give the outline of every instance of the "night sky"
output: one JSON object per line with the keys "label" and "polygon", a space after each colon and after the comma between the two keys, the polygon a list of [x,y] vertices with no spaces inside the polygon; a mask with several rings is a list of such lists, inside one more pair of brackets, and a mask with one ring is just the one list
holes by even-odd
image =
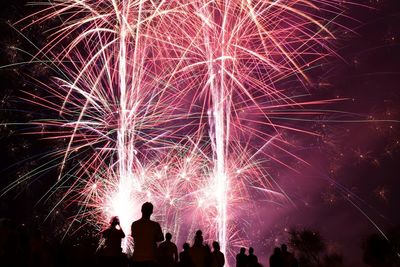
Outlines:
{"label": "night sky", "polygon": [[[308,148],[301,152],[302,157],[311,163],[312,167],[304,168],[297,174],[285,169],[276,172],[280,186],[289,194],[294,203],[282,206],[271,203],[260,202],[258,215],[263,226],[253,237],[257,247],[265,251],[256,251],[264,263],[274,246],[287,241],[285,230],[294,227],[308,227],[320,231],[327,242],[330,250],[343,253],[346,266],[362,266],[361,241],[369,234],[378,232],[372,221],[384,232],[400,224],[400,115],[400,0],[384,0],[364,1],[354,1],[370,7],[349,6],[345,12],[355,20],[346,23],[354,32],[342,30],[338,33],[335,45],[339,56],[333,59],[314,75],[310,91],[314,98],[344,98],[348,99],[332,105],[328,108],[347,112],[341,117],[332,118],[332,122],[315,122],[315,130],[322,136],[309,141]],[[18,177],[43,164],[48,159],[41,157],[56,147],[64,145],[62,140],[46,141],[37,136],[28,135],[31,126],[25,122],[46,117],[44,111],[22,100],[24,90],[41,92],[29,76],[45,81],[52,72],[39,63],[22,64],[13,66],[8,64],[29,61],[30,56],[18,50],[33,51],[32,46],[8,24],[32,12],[35,8],[25,6],[25,1],[1,0],[0,5],[1,34],[0,47],[0,77],[1,81],[0,98],[0,167],[1,173],[0,188],[4,188]],[[51,203],[59,196],[37,203],[55,181],[58,172],[54,169],[23,182],[0,198],[0,217],[8,217],[20,222],[42,222],[51,208]],[[71,205],[55,211],[43,224],[50,229],[57,228],[77,208]],[[35,26],[25,33],[33,43],[40,47],[47,41],[42,39],[43,26]]]}

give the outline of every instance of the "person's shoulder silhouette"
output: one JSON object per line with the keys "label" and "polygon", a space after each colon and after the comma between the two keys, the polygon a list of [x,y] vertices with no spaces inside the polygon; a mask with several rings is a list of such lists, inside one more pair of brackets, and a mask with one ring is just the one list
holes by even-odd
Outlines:
{"label": "person's shoulder silhouette", "polygon": [[162,266],[170,267],[175,265],[178,261],[178,257],[177,246],[171,241],[172,239],[172,234],[170,233],[166,233],[165,237],[165,241],[160,244],[158,248],[158,257],[159,265]]}
{"label": "person's shoulder silhouette", "polygon": [[161,242],[165,239],[160,226],[157,222],[150,220],[150,217],[153,212],[153,205],[149,202],[147,202],[142,205],[141,211],[143,216],[138,220],[132,223],[131,228],[131,235],[133,239],[134,249],[132,258],[134,262],[138,263],[143,262],[154,263],[156,260],[157,246],[157,242]]}
{"label": "person's shoulder silhouette", "polygon": [[288,251],[288,248],[286,244],[282,244],[281,247],[282,267],[293,267],[297,265],[297,261],[294,256],[293,254]]}
{"label": "person's shoulder silhouette", "polygon": [[184,243],[183,246],[183,251],[179,253],[179,267],[192,267],[193,265],[189,251],[190,250],[190,246],[189,243]]}
{"label": "person's shoulder silhouette", "polygon": [[274,250],[273,254],[271,255],[269,260],[270,266],[271,267],[283,267],[283,263],[281,249],[279,247],[275,247]]}
{"label": "person's shoulder silhouette", "polygon": [[125,235],[123,231],[120,226],[120,222],[118,216],[113,216],[110,221],[110,225],[108,228],[101,232],[101,234],[104,240],[104,243],[102,247],[99,252],[100,259],[99,266],[116,266],[114,267],[122,266],[123,262],[123,255],[122,251],[121,242]]}
{"label": "person's shoulder silhouette", "polygon": [[106,256],[117,256],[122,253],[121,242],[121,241],[125,236],[124,232],[123,231],[120,226],[120,222],[118,216],[113,216],[110,221],[110,225],[107,229],[102,232],[102,237],[103,237],[105,241],[105,245],[104,252]]}
{"label": "person's shoulder silhouette", "polygon": [[204,239],[202,235],[202,231],[201,230],[197,230],[195,234],[194,240],[193,247],[198,247],[203,246],[203,243]]}
{"label": "person's shoulder silhouette", "polygon": [[204,238],[203,240],[202,231],[198,230],[195,235],[193,246],[191,247],[189,251],[192,262],[194,266],[195,267],[204,267],[209,265],[210,259],[210,251],[209,247],[203,244]]}
{"label": "person's shoulder silhouette", "polygon": [[254,253],[254,248],[250,247],[249,249],[248,262],[248,266],[253,267],[259,266],[258,265],[258,258]]}
{"label": "person's shoulder silhouette", "polygon": [[244,253],[246,252],[246,248],[242,247],[241,246],[240,251],[236,256],[236,267],[247,267],[248,263],[248,256]]}
{"label": "person's shoulder silhouette", "polygon": [[220,246],[218,242],[216,241],[215,240],[212,244],[213,248],[213,252],[211,254],[211,267],[223,267],[225,264],[225,259],[224,255],[220,250]]}

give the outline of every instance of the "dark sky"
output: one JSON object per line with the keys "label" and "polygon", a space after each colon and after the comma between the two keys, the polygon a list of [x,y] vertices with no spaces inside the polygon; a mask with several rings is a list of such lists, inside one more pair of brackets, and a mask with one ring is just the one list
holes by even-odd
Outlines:
{"label": "dark sky", "polygon": [[[280,170],[278,178],[281,186],[289,193],[295,204],[282,207],[278,205],[259,203],[263,226],[253,239],[269,249],[287,239],[284,228],[296,227],[308,227],[321,231],[331,250],[343,253],[348,266],[362,266],[361,243],[364,236],[378,231],[373,222],[384,232],[393,227],[400,225],[400,123],[400,22],[400,1],[396,0],[354,1],[365,4],[371,8],[352,6],[346,11],[354,20],[350,25],[354,33],[341,31],[337,37],[337,51],[341,58],[333,59],[319,76],[314,79],[318,82],[312,92],[319,97],[334,98],[338,96],[350,99],[328,107],[353,114],[335,118],[335,122],[320,123],[316,126],[322,137],[315,140],[310,150],[304,152],[303,157],[313,165],[296,175],[287,170]],[[29,131],[29,125],[23,123],[35,118],[45,117],[42,111],[20,100],[22,90],[35,90],[35,84],[26,77],[31,75],[40,79],[50,74],[45,67],[35,64],[23,64],[0,69],[1,88],[0,93],[0,125],[1,177],[0,186],[4,188],[18,177],[45,162],[40,156],[61,143],[40,140],[37,136],[22,135]],[[42,221],[49,209],[48,203],[35,204],[54,181],[54,171],[26,180],[0,199],[0,215],[22,221]],[[34,10],[23,5],[25,1],[1,0],[0,5],[1,34],[0,47],[0,65],[29,60],[28,56],[16,50],[15,46],[29,51],[29,44],[13,29],[7,25],[7,21],[15,21]],[[33,43],[39,46],[45,41],[40,38],[41,27],[34,27],[28,34]],[[264,262],[270,251],[258,251]],[[56,218],[47,223],[58,223]]]}
{"label": "dark sky", "polygon": [[[368,1],[374,9],[350,9],[351,16],[359,20],[359,25],[354,27],[356,35],[337,37],[341,39],[339,53],[344,60],[338,60],[323,79],[333,86],[326,88],[332,96],[349,97],[350,101],[338,105],[337,109],[355,113],[373,120],[388,120],[388,122],[350,123],[331,123],[325,125],[326,135],[321,142],[325,144],[319,153],[315,151],[308,155],[309,159],[318,170],[313,170],[286,185],[300,192],[304,205],[291,209],[283,208],[275,213],[276,218],[273,222],[278,228],[284,225],[308,225],[320,230],[333,247],[337,247],[344,253],[349,266],[360,266],[361,240],[368,233],[378,231],[369,220],[373,221],[384,231],[400,223],[400,217],[398,213],[400,203],[399,174],[400,150],[399,121],[400,95],[400,1]],[[334,181],[321,182],[327,177]],[[340,190],[340,186],[344,186],[344,191]],[[353,195],[348,199],[347,194]]]}

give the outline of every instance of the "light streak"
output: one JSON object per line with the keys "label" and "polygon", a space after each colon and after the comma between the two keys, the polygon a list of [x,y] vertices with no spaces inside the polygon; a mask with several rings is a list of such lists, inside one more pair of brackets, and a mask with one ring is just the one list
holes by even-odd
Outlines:
{"label": "light streak", "polygon": [[[98,224],[106,223],[111,216],[119,216],[122,228],[127,232],[132,221],[138,218],[141,202],[150,201],[155,203],[157,219],[162,220],[166,229],[174,229],[178,238],[183,224],[193,231],[197,228],[208,229],[207,238],[219,240],[223,252],[229,252],[246,239],[240,236],[234,222],[240,220],[232,208],[250,202],[252,189],[261,192],[272,201],[291,202],[288,195],[266,171],[270,166],[291,168],[291,160],[307,163],[290,150],[295,146],[286,139],[287,134],[318,135],[312,131],[295,123],[287,124],[283,120],[306,121],[326,112],[311,108],[338,100],[307,100],[303,94],[311,80],[306,71],[334,53],[329,44],[334,35],[329,29],[338,24],[332,19],[340,16],[344,2],[319,0],[245,0],[178,1],[122,0],[50,0],[48,6],[20,22],[26,29],[34,24],[59,19],[62,23],[50,33],[49,41],[32,60],[42,56],[62,71],[63,77],[56,77],[52,85],[42,85],[55,101],[39,97],[30,100],[31,93],[27,91],[27,100],[50,110],[59,110],[58,117],[39,122],[58,130],[40,131],[49,138],[68,138],[67,144],[57,154],[62,161],[58,184],[62,184],[75,157],[80,158],[80,166],[75,173],[75,181],[65,195],[81,200],[84,211],[76,217],[90,216]],[[324,18],[324,14],[335,14],[330,18]],[[291,159],[280,158],[277,152]]]}

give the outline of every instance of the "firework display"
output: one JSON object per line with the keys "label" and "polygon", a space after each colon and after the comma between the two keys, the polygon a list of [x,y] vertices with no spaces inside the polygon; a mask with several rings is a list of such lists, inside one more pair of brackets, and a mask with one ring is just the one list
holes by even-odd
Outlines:
{"label": "firework display", "polygon": [[[46,33],[48,42],[33,57],[47,60],[56,73],[50,85],[38,82],[50,97],[41,97],[27,90],[25,100],[57,114],[54,118],[32,122],[41,127],[40,134],[49,139],[65,139],[65,145],[50,156],[59,163],[59,175],[55,188],[69,183],[60,202],[69,200],[78,203],[81,208],[75,219],[84,219],[100,226],[105,225],[113,215],[119,216],[122,228],[128,233],[131,222],[140,217],[140,206],[147,200],[156,206],[156,219],[180,240],[190,240],[188,234],[202,228],[208,240],[219,240],[222,252],[229,253],[246,242],[246,236],[238,226],[251,205],[262,198],[279,203],[290,203],[291,199],[272,174],[274,169],[286,168],[295,170],[299,164],[309,164],[294,151],[301,145],[295,141],[297,136],[315,137],[319,134],[300,122],[311,120],[328,112],[315,108],[341,99],[313,99],[308,91],[314,80],[308,73],[335,53],[330,44],[335,38],[334,29],[341,26],[334,20],[340,17],[345,4],[341,1],[309,0],[217,0],[213,1],[121,0],[60,0],[46,2],[39,11],[17,23],[17,27],[28,28],[34,24],[51,23],[57,24]],[[128,240],[124,249],[130,249]]]}

